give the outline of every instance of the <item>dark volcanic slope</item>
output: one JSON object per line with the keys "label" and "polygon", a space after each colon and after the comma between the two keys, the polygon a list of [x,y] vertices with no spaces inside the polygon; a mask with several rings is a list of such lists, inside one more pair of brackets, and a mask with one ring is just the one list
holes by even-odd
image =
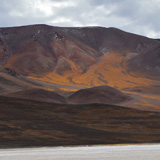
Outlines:
{"label": "dark volcanic slope", "polygon": [[22,99],[26,99],[40,101],[45,102],[60,103],[64,104],[67,103],[66,99],[62,96],[59,95],[52,91],[49,91],[41,89],[31,89],[29,90],[21,91],[8,94],[2,95],[8,97],[12,97]]}
{"label": "dark volcanic slope", "polygon": [[156,48],[145,53],[135,57],[132,59],[128,61],[128,63],[131,69],[136,72],[136,71],[140,72],[144,74],[144,73],[148,74],[148,77],[154,76],[159,77],[160,73],[160,63],[159,65],[160,59],[160,46],[156,47]]}
{"label": "dark volcanic slope", "polygon": [[[8,94],[17,92],[22,91],[33,89],[40,88],[38,89],[52,90],[56,90],[57,87],[53,84],[51,83],[47,83],[45,82],[32,79],[31,79],[20,74],[16,72],[15,71],[8,68],[3,68],[5,67],[0,66],[0,95]],[[17,94],[12,94],[15,95]]]}
{"label": "dark volcanic slope", "polygon": [[160,142],[160,113],[147,112],[115,106],[109,105],[98,104],[82,105],[65,105],[45,103],[33,101],[21,100],[10,98],[0,97],[0,147],[11,147],[34,146],[45,146],[68,145],[102,144],[125,143]]}
{"label": "dark volcanic slope", "polygon": [[7,97],[11,97],[20,99],[24,99],[40,101],[44,102],[59,103],[64,104],[68,103],[73,104],[88,104],[93,103],[112,104],[118,104],[122,102],[124,102],[132,99],[127,95],[114,88],[107,86],[98,86],[100,87],[95,87],[86,89],[82,89],[74,93],[70,96],[65,98],[62,96],[52,91],[49,91],[41,89],[30,89],[7,94],[3,94],[3,96]]}
{"label": "dark volcanic slope", "polygon": [[115,104],[129,100],[129,97],[123,93],[116,89],[108,86],[98,86],[100,87],[96,87],[85,89],[80,90],[71,95],[68,99],[70,103],[79,104],[87,104],[94,103],[111,104]]}

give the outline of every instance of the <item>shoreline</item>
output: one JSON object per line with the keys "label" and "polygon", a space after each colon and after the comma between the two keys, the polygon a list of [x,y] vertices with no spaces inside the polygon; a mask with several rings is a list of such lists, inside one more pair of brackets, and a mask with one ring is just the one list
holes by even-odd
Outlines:
{"label": "shoreline", "polygon": [[0,150],[0,159],[7,160],[31,160],[29,159],[36,160],[58,160],[56,159],[65,160],[92,160],[90,159],[99,160],[99,159],[104,160],[108,159],[111,160],[123,160],[121,159],[133,160],[137,159],[142,160],[149,160],[153,159],[155,160],[159,160],[160,152],[160,144],[155,145],[153,144],[148,144],[150,145],[144,144],[146,145],[106,145],[98,146],[100,145],[93,146],[89,146],[65,147],[61,146],[57,147],[51,147],[31,148],[11,149],[6,149]]}
{"label": "shoreline", "polygon": [[156,142],[158,143],[126,143],[122,144],[124,143],[120,144],[103,144],[87,145],[72,145],[56,146],[30,146],[26,147],[28,146],[20,147],[8,147],[0,148],[0,150],[5,150],[12,149],[10,150],[14,149],[12,150],[17,149],[36,149],[51,148],[56,148],[54,149],[59,148],[71,148],[86,147],[105,147],[118,146],[116,147],[121,146],[140,146],[155,145],[160,145],[160,142]]}

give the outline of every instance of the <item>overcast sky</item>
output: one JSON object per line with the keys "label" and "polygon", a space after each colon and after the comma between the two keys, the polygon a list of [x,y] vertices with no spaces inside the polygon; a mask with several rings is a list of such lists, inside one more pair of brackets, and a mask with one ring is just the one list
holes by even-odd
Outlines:
{"label": "overcast sky", "polygon": [[160,10],[160,0],[0,0],[0,27],[7,27],[27,25],[34,24],[46,24],[56,26],[72,26],[70,27],[79,26],[92,26],[115,27],[130,32],[146,36],[153,38],[160,38],[160,22],[159,18]]}

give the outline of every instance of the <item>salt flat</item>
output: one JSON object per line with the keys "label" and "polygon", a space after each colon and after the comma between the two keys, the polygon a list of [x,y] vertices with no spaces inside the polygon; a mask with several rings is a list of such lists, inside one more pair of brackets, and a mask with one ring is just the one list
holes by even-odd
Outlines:
{"label": "salt flat", "polygon": [[0,160],[107,160],[156,160],[160,160],[160,145],[154,144],[152,145],[128,145],[108,146],[96,146],[76,147],[54,147],[34,148],[13,149],[1,149],[0,152]]}

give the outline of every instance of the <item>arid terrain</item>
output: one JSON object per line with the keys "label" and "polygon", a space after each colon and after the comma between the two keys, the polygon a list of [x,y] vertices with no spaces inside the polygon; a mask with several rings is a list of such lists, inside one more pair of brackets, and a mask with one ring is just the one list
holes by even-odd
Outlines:
{"label": "arid terrain", "polygon": [[16,160],[26,160],[30,159],[35,160],[58,160],[56,159],[65,160],[91,160],[89,159],[100,160],[98,159],[105,160],[107,159],[112,160],[120,160],[124,159],[131,160],[135,160],[135,156],[139,160],[149,160],[153,159],[155,160],[159,160],[160,152],[160,145],[156,145],[155,144],[151,145],[131,145],[103,146],[93,146],[65,147],[52,147],[32,148],[11,149],[0,149],[0,159],[7,160],[11,160],[9,159]]}
{"label": "arid terrain", "polygon": [[58,104],[39,102],[12,98],[0,97],[0,146],[4,148],[7,147],[15,147],[38,146],[51,146],[74,145],[102,144],[143,143],[153,143],[160,142],[160,113],[144,111],[137,110],[118,106],[103,104],[88,104],[84,105]]}
{"label": "arid terrain", "polygon": [[4,28],[0,28],[0,147],[44,146],[98,144],[131,143],[160,142],[160,41],[134,34],[128,33],[118,29],[114,28],[92,27],[76,28],[56,27],[44,25],[31,25],[27,26]]}
{"label": "arid terrain", "polygon": [[[47,91],[51,91],[61,95],[66,99],[78,90],[83,89],[106,85],[117,89],[117,95],[120,91],[130,97],[130,101],[126,101],[126,97],[124,103],[121,99],[117,105],[146,110],[159,111],[160,101],[160,81],[160,41],[125,32],[115,28],[92,27],[78,28],[69,28],[55,27],[44,25],[30,25],[32,26],[27,26],[7,28],[0,28],[0,62],[1,66],[0,71],[0,95],[10,96],[20,98],[33,99],[31,91],[32,93],[34,89],[43,89],[42,94]],[[41,99],[38,95],[35,99],[38,100],[45,101],[45,97]],[[112,103],[111,100],[105,100],[105,104]],[[46,100],[55,102],[54,97]],[[64,103],[64,99],[61,97],[62,102]],[[83,97],[80,101],[84,101]],[[77,92],[80,94],[83,92]],[[48,94],[53,94],[49,92]]]}

